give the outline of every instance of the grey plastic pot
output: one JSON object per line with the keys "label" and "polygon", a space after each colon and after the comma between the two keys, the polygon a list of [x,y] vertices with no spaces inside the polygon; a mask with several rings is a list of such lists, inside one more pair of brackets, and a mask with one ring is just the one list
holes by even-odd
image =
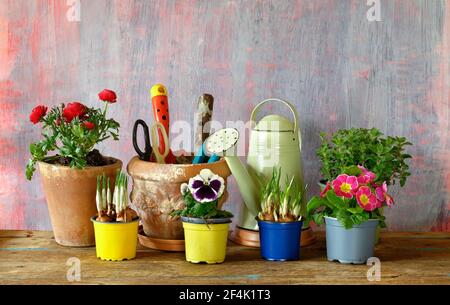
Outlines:
{"label": "grey plastic pot", "polygon": [[345,264],[364,264],[368,258],[372,257],[374,253],[376,231],[378,224],[378,220],[372,219],[359,225],[355,225],[351,229],[347,229],[335,218],[329,217],[325,217],[326,233],[327,257],[329,261],[338,261]]}
{"label": "grey plastic pot", "polygon": [[[327,181],[325,180],[320,180],[318,183],[321,193],[326,187]],[[375,244],[376,246],[379,242],[380,238],[380,227],[377,226],[376,231]],[[383,214],[383,208],[380,209],[382,216]]]}

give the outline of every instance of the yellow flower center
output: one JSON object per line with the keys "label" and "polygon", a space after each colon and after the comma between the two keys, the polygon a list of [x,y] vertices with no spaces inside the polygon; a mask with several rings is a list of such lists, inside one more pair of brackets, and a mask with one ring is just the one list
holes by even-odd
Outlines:
{"label": "yellow flower center", "polygon": [[363,194],[364,195],[361,195],[359,199],[360,199],[360,202],[364,205],[366,205],[369,201],[369,199],[367,195]]}
{"label": "yellow flower center", "polygon": [[345,193],[350,193],[351,189],[351,185],[348,183],[342,183],[340,187],[340,190]]}

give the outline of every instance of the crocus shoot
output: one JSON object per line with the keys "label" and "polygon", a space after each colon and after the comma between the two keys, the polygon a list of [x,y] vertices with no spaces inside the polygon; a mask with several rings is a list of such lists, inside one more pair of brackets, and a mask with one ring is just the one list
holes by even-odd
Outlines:
{"label": "crocus shoot", "polygon": [[111,196],[110,179],[103,175],[97,177],[97,186],[96,199],[98,214],[97,221],[104,222],[126,222],[134,220],[137,216],[136,212],[128,206],[128,178],[126,174],[121,171],[117,173],[114,189],[113,196]]}
{"label": "crocus shoot", "polygon": [[266,183],[262,189],[261,198],[261,210],[258,215],[259,220],[282,222],[292,222],[301,220],[301,209],[302,199],[304,192],[295,181],[294,177],[290,178],[286,177],[286,182],[287,186],[282,191],[280,183],[281,173],[281,167],[278,171],[274,169],[270,181]]}
{"label": "crocus shoot", "polygon": [[108,216],[107,211],[108,207],[110,204],[106,195],[107,194],[106,185],[106,184],[109,185],[109,177],[106,177],[103,173],[103,175],[97,177],[96,203],[98,214],[97,221],[104,222],[110,222],[111,220],[112,219]]}

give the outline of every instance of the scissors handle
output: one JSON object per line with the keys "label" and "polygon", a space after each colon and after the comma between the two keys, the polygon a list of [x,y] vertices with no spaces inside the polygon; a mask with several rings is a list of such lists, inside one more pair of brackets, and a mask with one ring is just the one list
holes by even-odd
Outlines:
{"label": "scissors handle", "polygon": [[[169,143],[167,133],[164,126],[159,122],[155,122],[152,126],[151,130],[151,134],[153,149],[156,159],[158,163],[165,163],[165,159],[169,153]],[[158,128],[162,136],[163,140],[163,144],[159,142],[160,138],[158,136]],[[162,153],[160,152],[158,147],[164,147],[164,152]]]}
{"label": "scissors handle", "polygon": [[[152,153],[152,148],[150,142],[149,133],[149,129],[144,120],[138,119],[134,124],[133,130],[133,134],[132,139],[134,148],[140,159],[146,161],[150,161],[151,151]],[[141,151],[138,145],[137,140],[137,130],[139,126],[140,125],[141,125],[143,129],[145,143],[144,152]]]}

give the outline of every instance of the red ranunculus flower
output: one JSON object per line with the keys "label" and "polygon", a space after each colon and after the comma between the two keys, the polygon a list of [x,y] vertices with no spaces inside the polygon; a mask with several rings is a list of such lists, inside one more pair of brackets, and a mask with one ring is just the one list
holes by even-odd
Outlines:
{"label": "red ranunculus flower", "polygon": [[63,116],[67,122],[71,122],[74,118],[79,117],[85,115],[87,111],[87,107],[84,105],[78,102],[73,102],[68,104],[67,105],[63,111]]}
{"label": "red ranunculus flower", "polygon": [[44,117],[46,113],[48,108],[47,107],[43,105],[38,105],[40,106],[36,106],[32,111],[30,115],[30,121],[34,124],[38,123],[42,117]]}
{"label": "red ranunculus flower", "polygon": [[117,99],[116,93],[114,91],[107,89],[105,89],[98,94],[100,100],[111,103],[115,103]]}
{"label": "red ranunculus flower", "polygon": [[86,129],[90,130],[94,128],[95,126],[95,124],[93,123],[88,121],[84,121],[83,124]]}

